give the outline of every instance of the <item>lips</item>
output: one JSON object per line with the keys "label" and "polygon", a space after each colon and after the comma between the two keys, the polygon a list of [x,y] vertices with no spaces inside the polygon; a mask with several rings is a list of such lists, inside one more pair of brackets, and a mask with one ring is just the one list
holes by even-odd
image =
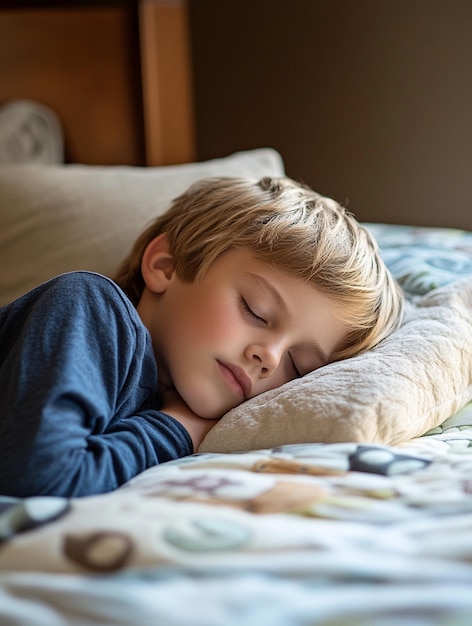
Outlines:
{"label": "lips", "polygon": [[242,368],[236,365],[228,364],[218,361],[218,364],[224,378],[230,389],[244,400],[246,400],[250,397],[251,387],[251,381]]}

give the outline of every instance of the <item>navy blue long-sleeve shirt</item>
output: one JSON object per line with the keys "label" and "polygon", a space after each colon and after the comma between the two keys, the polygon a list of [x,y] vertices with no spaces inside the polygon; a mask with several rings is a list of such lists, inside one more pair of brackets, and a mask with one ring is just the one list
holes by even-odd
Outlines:
{"label": "navy blue long-sleeve shirt", "polygon": [[158,372],[149,334],[132,303],[115,283],[103,276],[87,272],[73,272],[58,277],[38,287],[14,302],[0,309],[0,494],[20,497],[38,495],[80,496],[110,491],[151,466],[192,453],[192,442],[186,430],[177,420],[159,411]]}

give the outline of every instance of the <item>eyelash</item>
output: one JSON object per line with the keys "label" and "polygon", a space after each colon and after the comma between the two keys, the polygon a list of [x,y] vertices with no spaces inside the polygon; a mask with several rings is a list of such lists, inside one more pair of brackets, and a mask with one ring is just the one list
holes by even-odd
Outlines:
{"label": "eyelash", "polygon": [[[251,308],[245,299],[242,296],[240,299],[241,305],[243,309],[250,317],[259,322],[266,324],[266,320],[256,314]],[[297,377],[300,378],[301,374],[297,367],[291,354],[289,352],[289,357],[294,371]]]}
{"label": "eyelash", "polygon": [[243,297],[240,298],[240,299],[243,310],[252,318],[257,321],[266,324],[266,320],[256,314],[251,308]]}
{"label": "eyelash", "polygon": [[301,378],[301,374],[297,367],[291,354],[289,352],[289,357],[291,361],[292,366],[296,374],[297,378]]}

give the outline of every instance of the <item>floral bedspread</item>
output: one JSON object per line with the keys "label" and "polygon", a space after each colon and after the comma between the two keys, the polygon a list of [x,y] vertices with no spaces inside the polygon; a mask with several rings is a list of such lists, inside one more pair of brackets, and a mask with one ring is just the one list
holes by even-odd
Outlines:
{"label": "floral bedspread", "polygon": [[[398,624],[448,626],[470,626],[472,617],[472,404],[426,435],[394,448],[353,443],[292,445],[238,454],[198,454],[152,468],[111,494],[72,500],[58,498],[0,499],[0,625],[5,626],[157,626],[309,626],[392,626]],[[460,231],[371,225],[388,263],[411,297],[472,272],[472,234]]]}

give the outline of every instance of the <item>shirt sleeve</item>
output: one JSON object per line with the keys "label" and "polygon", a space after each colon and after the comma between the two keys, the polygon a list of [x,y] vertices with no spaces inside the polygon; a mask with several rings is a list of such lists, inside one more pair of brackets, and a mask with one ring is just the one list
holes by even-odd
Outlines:
{"label": "shirt sleeve", "polygon": [[13,320],[22,319],[21,327],[15,322],[10,330],[16,337],[2,366],[1,379],[8,371],[8,384],[0,402],[0,493],[16,496],[44,495],[81,496],[113,490],[148,467],[192,453],[192,443],[186,429],[175,419],[159,410],[157,391],[157,368],[148,334],[134,308],[118,288],[106,278],[85,273],[75,273],[53,283],[31,302],[20,315],[11,314]]}

